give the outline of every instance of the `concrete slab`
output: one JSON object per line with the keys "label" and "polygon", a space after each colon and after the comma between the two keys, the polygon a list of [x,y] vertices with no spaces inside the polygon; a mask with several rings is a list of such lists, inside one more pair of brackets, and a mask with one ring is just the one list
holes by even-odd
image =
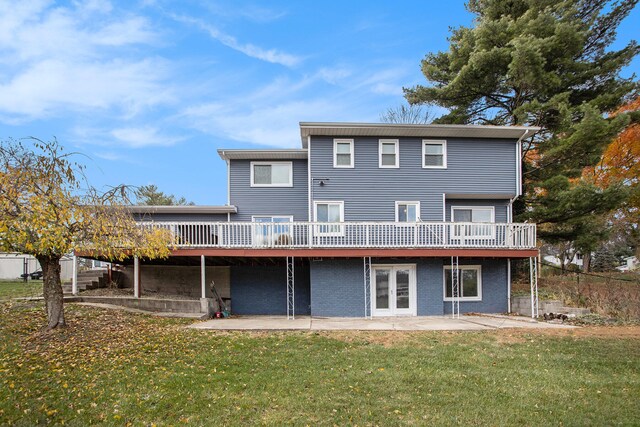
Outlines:
{"label": "concrete slab", "polygon": [[311,327],[311,318],[307,316],[288,320],[285,316],[244,316],[242,317],[235,317],[224,319],[213,319],[193,324],[188,327],[198,329],[231,330],[309,330]]}
{"label": "concrete slab", "polygon": [[530,318],[525,321],[517,319],[510,319],[506,316],[499,317],[481,316],[462,316],[459,320],[441,316],[409,317],[379,318],[370,319],[360,318],[334,318],[300,317],[289,320],[283,316],[244,316],[225,319],[215,319],[197,323],[188,327],[196,329],[231,330],[339,330],[388,331],[392,330],[405,331],[462,331],[487,330],[513,328],[556,328],[560,329],[569,328],[574,328],[575,326],[532,321]]}

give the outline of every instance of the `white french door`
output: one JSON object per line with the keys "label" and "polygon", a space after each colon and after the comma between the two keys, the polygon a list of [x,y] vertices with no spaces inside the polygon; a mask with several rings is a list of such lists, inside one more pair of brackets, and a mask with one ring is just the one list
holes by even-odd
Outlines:
{"label": "white french door", "polygon": [[372,300],[371,304],[373,316],[381,316],[416,315],[416,270],[415,265],[373,265],[372,271],[371,296]]}

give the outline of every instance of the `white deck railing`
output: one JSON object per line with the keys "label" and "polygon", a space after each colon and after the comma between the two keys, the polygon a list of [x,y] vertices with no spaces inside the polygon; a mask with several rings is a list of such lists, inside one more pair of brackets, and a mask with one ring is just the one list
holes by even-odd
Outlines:
{"label": "white deck railing", "polygon": [[407,223],[387,222],[352,222],[330,223],[304,222],[266,223],[242,222],[159,222],[138,222],[141,227],[162,228],[171,230],[174,240],[172,245],[181,248],[232,248],[255,249],[292,248],[474,248],[501,249],[532,249],[536,247],[536,224],[518,223],[464,223],[430,222]]}

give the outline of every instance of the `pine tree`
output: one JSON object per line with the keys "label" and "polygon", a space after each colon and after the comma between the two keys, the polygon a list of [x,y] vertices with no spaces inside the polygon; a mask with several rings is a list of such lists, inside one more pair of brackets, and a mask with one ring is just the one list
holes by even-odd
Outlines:
{"label": "pine tree", "polygon": [[[629,114],[606,115],[629,100],[639,87],[634,78],[622,78],[619,73],[640,51],[635,40],[620,50],[610,50],[619,25],[635,6],[637,0],[630,0],[611,3],[593,0],[470,0],[466,8],[476,15],[473,27],[453,28],[448,51],[428,54],[422,62],[422,71],[430,85],[404,89],[409,103],[443,106],[450,111],[433,122],[440,123],[507,125],[528,125],[540,127],[540,131],[523,140],[523,172],[525,195],[514,206],[519,220],[531,220],[540,224],[539,235],[551,242],[589,240],[583,237],[593,230],[595,218],[619,206],[627,198],[628,190],[622,183],[614,181],[603,187],[581,179],[583,168],[597,164],[608,144],[630,121]],[[593,247],[592,240],[586,246]]]}

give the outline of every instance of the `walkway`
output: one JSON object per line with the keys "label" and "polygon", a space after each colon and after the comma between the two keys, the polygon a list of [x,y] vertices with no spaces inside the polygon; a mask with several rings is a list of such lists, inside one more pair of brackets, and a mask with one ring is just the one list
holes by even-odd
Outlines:
{"label": "walkway", "polygon": [[502,316],[495,316],[461,316],[459,320],[441,316],[411,317],[377,318],[372,319],[354,318],[322,318],[303,316],[290,320],[282,316],[242,316],[225,319],[214,319],[196,323],[188,327],[196,329],[231,330],[396,330],[400,331],[455,330],[487,330],[513,328],[527,328],[531,329],[554,328],[567,329],[575,326],[538,322],[526,317]]}

